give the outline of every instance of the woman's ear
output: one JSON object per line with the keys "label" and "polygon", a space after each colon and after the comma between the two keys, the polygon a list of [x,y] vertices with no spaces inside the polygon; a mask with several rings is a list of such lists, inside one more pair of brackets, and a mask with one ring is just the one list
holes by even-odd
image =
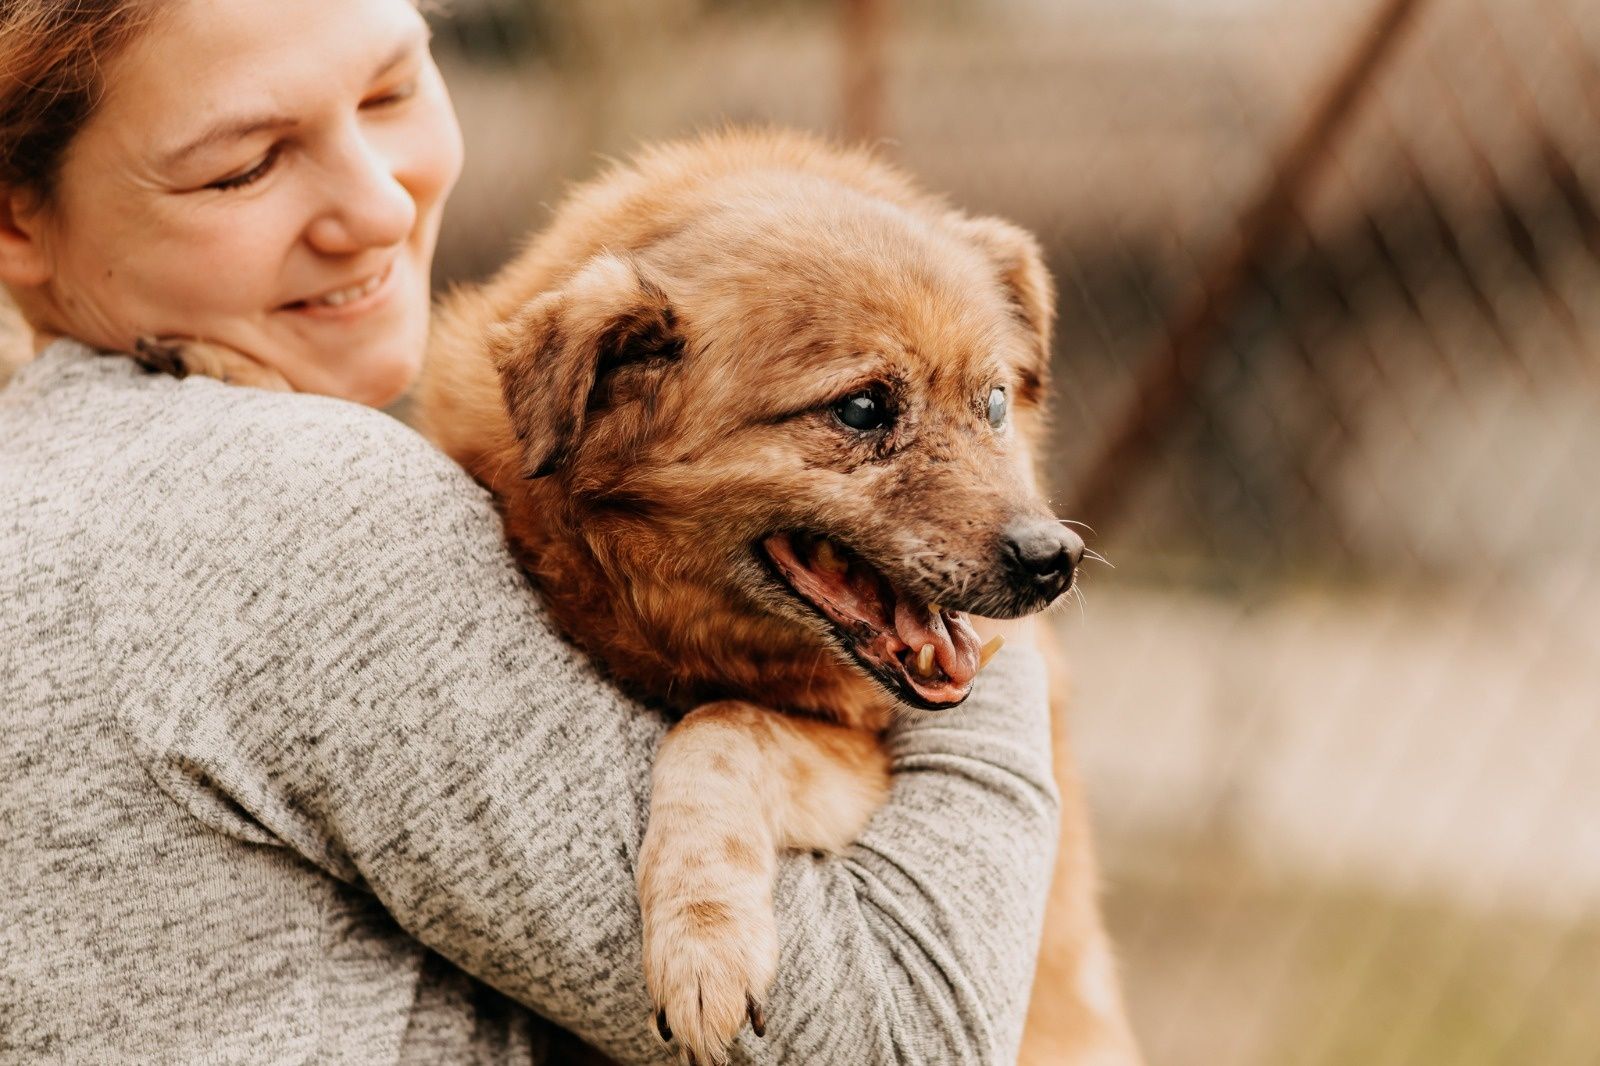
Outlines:
{"label": "woman's ear", "polygon": [[52,271],[43,241],[45,210],[40,196],[35,192],[0,186],[0,282],[15,288],[37,288],[50,280]]}

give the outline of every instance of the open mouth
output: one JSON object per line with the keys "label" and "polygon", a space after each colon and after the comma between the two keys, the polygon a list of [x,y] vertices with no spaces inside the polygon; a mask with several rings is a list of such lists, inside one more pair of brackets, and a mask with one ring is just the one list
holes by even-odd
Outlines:
{"label": "open mouth", "polygon": [[982,645],[966,614],[914,599],[895,587],[881,572],[834,540],[809,534],[794,533],[769,536],[761,544],[771,562],[795,595],[833,625],[857,660],[896,696],[909,704],[933,710],[950,708],[966,700],[976,676],[999,645],[999,638]]}

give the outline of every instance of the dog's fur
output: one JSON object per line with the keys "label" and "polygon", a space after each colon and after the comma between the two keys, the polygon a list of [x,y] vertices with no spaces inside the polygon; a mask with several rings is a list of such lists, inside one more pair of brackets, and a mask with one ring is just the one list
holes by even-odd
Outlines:
{"label": "dog's fur", "polygon": [[[835,537],[901,589],[966,610],[1015,615],[1026,611],[991,580],[995,532],[1010,516],[1042,513],[1028,453],[1040,430],[1053,310],[1051,285],[1032,237],[1005,222],[957,213],[875,158],[790,134],[726,133],[655,149],[574,192],[546,231],[488,285],[456,294],[444,304],[419,399],[425,430],[501,501],[510,542],[567,633],[631,690],[686,712],[660,751],[639,875],[648,986],[679,1046],[702,1062],[716,1061],[748,1017],[757,1027],[778,954],[769,894],[779,848],[844,849],[887,795],[889,774],[878,740],[893,703],[824,618],[785,589],[759,547],[769,535],[800,529]],[[1058,722],[1057,763],[1066,808],[1060,862],[1024,1060],[1041,1063],[1136,1063],[1094,897],[1094,871],[1079,791]],[[853,433],[829,414],[831,402],[868,385],[892,392],[897,422],[879,435]],[[993,383],[1009,391],[1014,426],[995,431],[983,417],[982,400]]]}
{"label": "dog's fur", "polygon": [[[747,1019],[759,1032],[778,953],[770,891],[779,849],[845,849],[888,794],[888,767],[878,739],[893,710],[887,669],[797,594],[792,572],[763,547],[774,534],[823,534],[908,599],[949,605],[952,631],[964,612],[1018,617],[1048,601],[1019,593],[996,558],[997,532],[1016,517],[1045,518],[1029,454],[1041,435],[1054,293],[1034,239],[1008,222],[959,214],[874,157],[792,134],[730,132],[658,148],[573,192],[548,228],[490,284],[457,292],[443,305],[418,398],[423,430],[497,496],[511,545],[566,632],[633,692],[685,713],[661,746],[638,873],[647,985],[659,1009],[656,1024],[694,1062],[716,1062]],[[1063,802],[1063,830],[1022,1061],[1030,1066],[1138,1066],[1095,896],[1095,872],[1084,808],[1059,708],[1066,682],[1053,662],[1055,764]],[[286,389],[271,370],[202,342],[141,342],[146,366]],[[850,431],[831,411],[838,399],[875,388],[896,407],[894,424],[875,434]],[[1011,422],[995,428],[984,417],[983,396],[1001,386],[1012,402]]]}

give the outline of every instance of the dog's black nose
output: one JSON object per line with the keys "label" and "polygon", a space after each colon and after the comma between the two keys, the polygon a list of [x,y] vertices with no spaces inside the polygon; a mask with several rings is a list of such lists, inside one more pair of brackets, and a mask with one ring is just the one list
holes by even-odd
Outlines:
{"label": "dog's black nose", "polygon": [[1013,523],[1002,533],[1002,545],[1009,564],[1016,575],[1041,593],[1053,598],[1068,589],[1085,552],[1084,542],[1074,531],[1059,522],[1051,520],[1026,520]]}

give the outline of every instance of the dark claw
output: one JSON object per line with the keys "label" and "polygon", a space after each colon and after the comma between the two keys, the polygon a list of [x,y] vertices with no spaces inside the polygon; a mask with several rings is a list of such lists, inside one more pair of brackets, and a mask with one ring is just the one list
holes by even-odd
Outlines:
{"label": "dark claw", "polygon": [[665,1042],[671,1042],[673,1034],[668,1025],[666,1012],[664,1008],[658,1009],[656,1017],[656,1026],[661,1039]]}
{"label": "dark claw", "polygon": [[152,372],[166,374],[182,380],[188,375],[188,369],[180,355],[178,346],[152,337],[139,337],[135,343],[135,362]]}
{"label": "dark claw", "polygon": [[747,992],[747,1013],[752,1028],[756,1036],[765,1038],[765,1022],[763,1009]]}

